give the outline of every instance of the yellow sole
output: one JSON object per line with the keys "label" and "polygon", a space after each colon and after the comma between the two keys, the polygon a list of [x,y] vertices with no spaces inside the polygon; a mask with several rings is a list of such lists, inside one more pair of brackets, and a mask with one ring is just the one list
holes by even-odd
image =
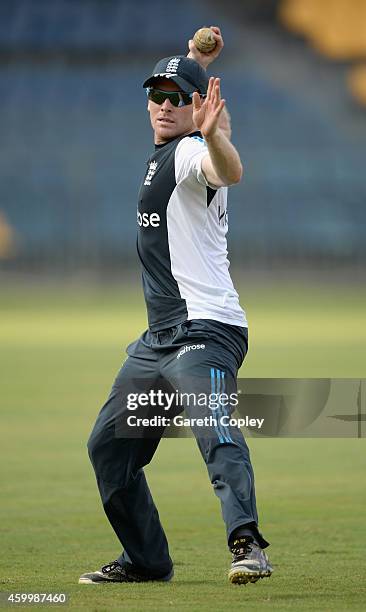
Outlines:
{"label": "yellow sole", "polygon": [[239,570],[234,570],[230,572],[228,577],[229,581],[233,584],[241,584],[254,583],[258,581],[259,579],[271,576],[271,572],[265,572],[254,574]]}

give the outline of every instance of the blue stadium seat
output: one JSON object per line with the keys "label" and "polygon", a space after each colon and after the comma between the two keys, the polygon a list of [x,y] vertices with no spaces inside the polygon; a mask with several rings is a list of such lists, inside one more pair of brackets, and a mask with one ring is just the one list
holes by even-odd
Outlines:
{"label": "blue stadium seat", "polygon": [[[167,11],[168,2],[158,0],[152,9],[151,2],[99,2],[95,0],[32,0],[3,0],[0,4],[0,47],[4,49],[53,50],[108,49],[130,51],[123,63],[108,64],[16,61],[0,65],[0,208],[18,233],[23,257],[63,259],[70,252],[74,262],[93,255],[97,243],[100,258],[111,256],[124,257],[134,248],[136,196],[148,155],[153,145],[142,82],[160,54],[162,37],[166,48],[178,49],[199,23],[208,22],[204,7],[199,3],[195,14],[189,9],[191,0],[174,7],[174,14]],[[234,251],[243,247],[253,257],[290,256],[294,253],[305,259],[319,254],[325,257],[366,257],[365,225],[366,221],[364,169],[366,128],[360,125],[356,135],[346,108],[341,129],[336,128],[328,113],[262,75],[250,64],[234,63],[224,69],[223,89],[232,115],[234,139],[242,155],[246,171],[243,183],[231,190],[230,199],[230,243]],[[136,30],[140,33],[150,57],[136,58]],[[155,19],[146,19],[153,11]]]}

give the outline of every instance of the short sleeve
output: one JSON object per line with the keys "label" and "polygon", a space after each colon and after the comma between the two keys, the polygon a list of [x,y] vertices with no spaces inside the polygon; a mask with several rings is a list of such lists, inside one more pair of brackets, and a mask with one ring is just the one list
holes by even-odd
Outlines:
{"label": "short sleeve", "polygon": [[175,174],[177,184],[181,182],[190,176],[194,176],[198,181],[200,183],[205,186],[210,186],[206,179],[206,178],[202,171],[202,159],[208,155],[208,151],[207,146],[203,138],[197,135],[183,138],[179,143],[176,149],[175,156]]}

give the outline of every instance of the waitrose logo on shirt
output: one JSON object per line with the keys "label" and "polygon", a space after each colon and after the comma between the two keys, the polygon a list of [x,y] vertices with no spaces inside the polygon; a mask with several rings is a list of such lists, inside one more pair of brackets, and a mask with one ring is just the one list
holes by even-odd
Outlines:
{"label": "waitrose logo on shirt", "polygon": [[150,213],[150,214],[146,212],[142,213],[141,214],[138,210],[137,213],[137,222],[140,227],[159,227],[160,225],[160,217],[158,213],[154,212]]}

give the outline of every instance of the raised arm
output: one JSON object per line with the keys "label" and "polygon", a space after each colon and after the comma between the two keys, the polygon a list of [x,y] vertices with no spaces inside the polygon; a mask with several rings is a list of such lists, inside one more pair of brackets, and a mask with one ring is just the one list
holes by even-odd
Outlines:
{"label": "raised arm", "polygon": [[[189,52],[187,57],[195,60],[206,70],[209,64],[216,60],[220,54],[224,46],[224,42],[220,28],[217,26],[210,26],[216,40],[216,46],[210,53],[201,53],[196,47],[192,38],[188,42]],[[220,114],[219,123],[219,127],[225,134],[230,141],[231,137],[231,126],[230,115],[225,105],[223,112]]]}
{"label": "raised arm", "polygon": [[208,182],[216,187],[226,186],[240,182],[242,176],[243,170],[240,158],[238,153],[223,130],[219,125],[220,118],[225,106],[225,100],[221,100],[220,83],[220,78],[210,77],[206,98],[203,100],[196,91],[193,95],[193,122],[204,138],[207,144],[209,154],[202,159],[202,170]]}

